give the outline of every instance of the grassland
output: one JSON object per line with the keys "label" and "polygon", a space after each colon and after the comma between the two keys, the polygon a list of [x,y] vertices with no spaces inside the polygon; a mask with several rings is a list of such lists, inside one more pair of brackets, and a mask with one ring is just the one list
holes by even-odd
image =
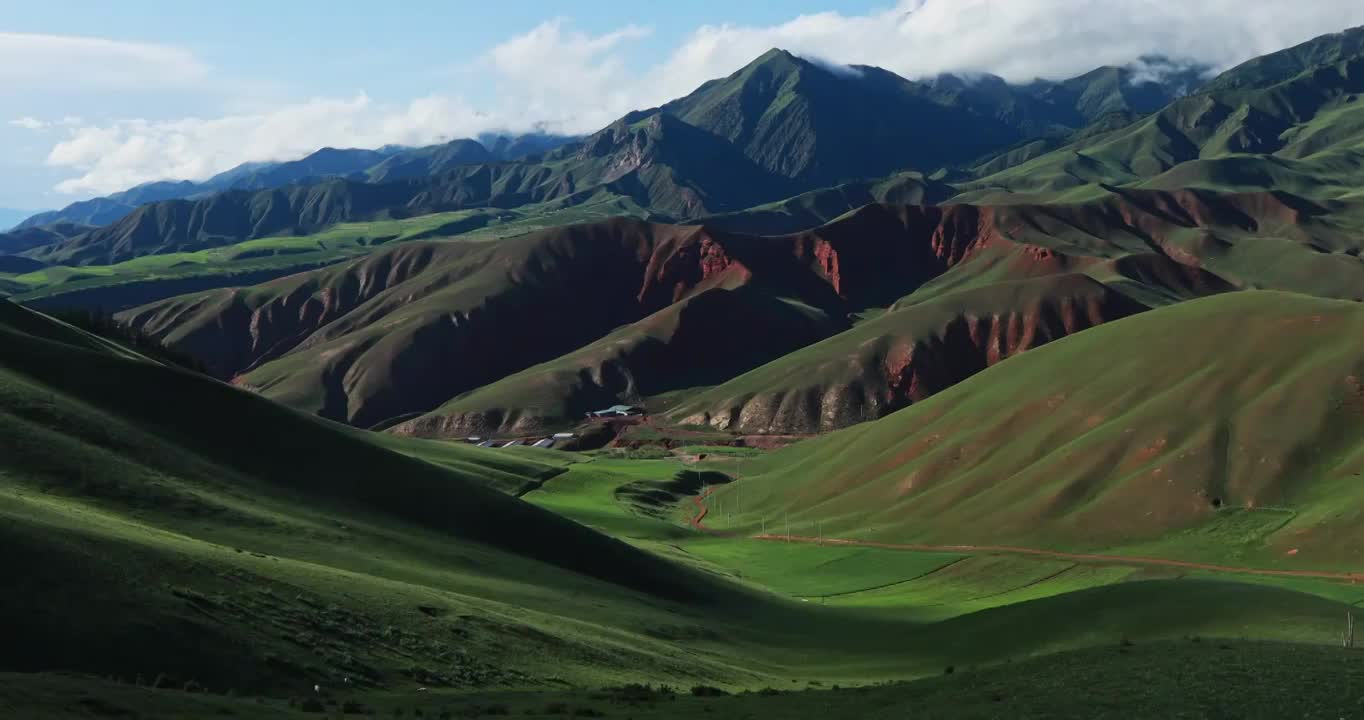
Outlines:
{"label": "grassland", "polygon": [[[468,718],[508,716],[530,717],[735,718],[781,717],[796,720],[833,717],[866,720],[898,718],[1213,718],[1344,718],[1356,716],[1364,699],[1364,655],[1342,649],[1189,637],[1181,641],[1118,644],[1023,661],[986,669],[946,668],[937,676],[907,683],[850,688],[809,681],[732,695],[702,687],[621,687],[601,690],[467,693],[329,693],[323,697],[268,700],[151,689],[92,678],[0,675],[0,711],[59,720],[80,720],[134,713],[148,720],[242,716],[263,719],[372,714],[383,717]],[[302,710],[311,699],[317,705]]]}
{"label": "grassland", "polygon": [[[1066,633],[1024,639],[996,651],[987,644],[942,645],[963,631],[892,614],[803,602],[794,594],[844,595],[904,577],[870,560],[843,560],[839,577],[783,587],[776,579],[788,563],[792,581],[825,561],[820,555],[756,558],[750,553],[795,551],[734,538],[731,550],[686,528],[677,507],[689,505],[684,489],[669,484],[681,466],[676,460],[569,462],[565,454],[493,452],[446,444],[386,438],[377,447],[368,435],[296,414],[224,385],[152,363],[79,331],[6,304],[1,359],[6,453],[0,461],[0,536],[19,571],[1,601],[6,617],[26,618],[0,658],[9,671],[73,670],[143,680],[162,675],[244,693],[282,694],[347,675],[367,686],[530,687],[560,680],[583,686],[639,681],[755,688],[805,676],[838,682],[929,675],[944,663],[989,661],[1067,645]],[[1287,599],[1304,616],[1293,637],[1330,633],[1338,604],[1277,588],[1257,586],[1250,591]],[[1161,629],[1170,633],[1216,630],[1204,617]],[[1041,626],[1052,610],[1043,602],[1023,613]],[[167,399],[158,405],[137,402],[153,386]],[[1252,623],[1249,610],[1228,613],[1226,622]],[[1119,619],[1105,634],[1139,633]],[[212,409],[188,424],[186,407]],[[645,490],[673,493],[651,503]],[[486,486],[520,493],[525,504]],[[100,592],[69,593],[73,582]]]}
{"label": "grassland", "polygon": [[[95,338],[4,304],[0,424],[7,440],[0,466],[1,532],[18,576],[1,602],[5,616],[27,618],[5,643],[4,667],[21,670],[65,669],[153,677],[162,673],[244,691],[274,691],[347,675],[369,684],[396,680],[441,685],[499,683],[517,677],[599,677],[595,658],[636,651],[597,641],[618,634],[631,614],[648,626],[690,624],[681,618],[708,593],[703,575],[693,583],[673,574],[678,568],[487,488],[499,478],[525,473],[527,483],[539,480],[548,465],[470,449],[405,445],[412,458],[372,445],[362,434],[301,416],[237,390],[110,349]],[[617,552],[645,563],[617,578],[636,588],[621,595],[580,564],[614,566]],[[681,673],[709,665],[668,660],[671,644],[642,634],[629,645],[658,648],[655,659]],[[604,636],[589,628],[605,607],[619,603]],[[143,405],[136,398],[153,385],[166,393],[167,402]],[[647,589],[650,565],[671,589]],[[187,407],[211,408],[189,425]],[[99,592],[70,592],[78,584]]]}
{"label": "grassland", "polygon": [[[448,443],[373,436],[295,413],[215,382],[164,367],[80,331],[10,305],[0,305],[0,428],[9,443],[0,461],[0,539],[17,571],[0,600],[0,613],[26,619],[0,651],[0,667],[9,672],[75,671],[113,679],[104,681],[38,674],[0,676],[0,707],[52,717],[90,717],[130,708],[148,717],[299,716],[314,684],[325,686],[324,698],[379,712],[563,714],[580,710],[645,717],[804,712],[875,717],[912,707],[946,714],[965,692],[988,715],[1004,701],[1019,717],[1053,707],[1131,710],[1108,693],[1128,671],[1153,677],[1219,656],[1243,674],[1278,664],[1274,682],[1302,684],[1305,702],[1331,702],[1314,678],[1330,662],[1353,668],[1352,655],[1314,647],[1335,643],[1358,590],[1326,580],[1265,578],[1145,568],[1138,563],[1062,563],[1046,559],[966,553],[918,553],[755,540],[746,536],[744,508],[759,498],[771,467],[807,443],[763,457],[711,454],[699,464],[676,457],[647,461],[530,451],[491,451]],[[1104,692],[1057,700],[1062,684],[1038,682],[1050,670],[1077,672],[1084,665]],[[1130,692],[1188,703],[1236,674],[1161,693],[1144,684]],[[707,497],[709,533],[687,526],[704,485],[719,487]],[[640,682],[672,685],[684,696],[600,688]],[[826,688],[928,678],[912,684],[836,691]],[[693,685],[751,694],[690,696]],[[135,402],[153,386],[165,400],[159,406]],[[201,423],[185,423],[186,407],[200,408]]]}
{"label": "grassland", "polygon": [[1361,506],[1357,478],[1364,467],[1359,373],[1364,362],[1356,338],[1364,318],[1357,303],[1322,300],[1281,293],[1247,292],[1196,300],[1119,320],[1021,355],[890,417],[802,443],[752,463],[742,503],[732,496],[738,486],[720,488],[715,499],[733,506],[742,530],[753,532],[762,518],[791,517],[799,535],[823,534],[902,543],[976,543],[1156,555],[1196,561],[1306,569],[1358,569],[1361,561],[1354,538]]}
{"label": "grassland", "polygon": [[110,265],[50,266],[24,273],[0,274],[0,285],[14,300],[44,307],[97,307],[109,312],[179,294],[218,287],[254,284],[276,277],[309,270],[368,254],[379,248],[413,240],[440,239],[465,242],[489,242],[546,228],[622,215],[642,216],[647,213],[626,199],[605,195],[576,204],[542,203],[511,209],[472,209],[393,220],[341,223],[316,233],[262,238],[197,251],[149,255]]}
{"label": "grassland", "polygon": [[1080,139],[1055,150],[999,170],[1000,158],[979,167],[979,177],[960,184],[956,201],[1001,204],[1024,202],[1073,202],[1097,198],[1114,186],[1166,189],[1197,188],[1229,193],[1272,189],[1322,201],[1345,198],[1357,193],[1359,157],[1364,145],[1364,115],[1359,106],[1358,30],[1349,35],[1322,38],[1308,44],[1323,46],[1353,42],[1356,46],[1309,65],[1277,68],[1286,75],[1275,77],[1239,67],[1223,75],[1202,91],[1175,101],[1164,109],[1122,127],[1082,133]]}
{"label": "grassland", "polygon": [[[1102,314],[1105,323],[1008,359],[887,417],[770,453],[716,446],[726,435],[635,425],[619,442],[658,448],[655,458],[509,450],[367,433],[306,416],[9,304],[0,304],[0,538],[10,571],[0,602],[0,714],[59,718],[355,715],[715,717],[1354,717],[1364,714],[1364,654],[1339,646],[1346,619],[1364,600],[1356,581],[1363,565],[1364,314],[1357,303],[1254,289],[1265,287],[1358,299],[1359,135],[1358,64],[1338,64],[1266,89],[1225,88],[978,180],[965,196],[997,202],[1099,202],[1011,216],[1040,231],[1037,245],[979,253],[971,273],[943,274],[886,311],[858,309],[841,339],[765,366],[739,383],[789,385],[898,333],[923,339],[962,317],[1000,316],[1023,305],[1060,319],[1092,292],[1117,293],[1150,312]],[[0,277],[0,286],[37,301],[121,296],[325,265],[414,239],[476,244],[600,214],[640,214],[634,202],[607,195],[569,207],[448,213],[87,268],[50,267]],[[394,354],[419,345],[406,321],[468,322],[509,267],[471,253],[442,272],[475,279],[424,310],[411,300],[443,286],[428,277],[387,297],[392,318],[362,326],[364,350],[391,341]],[[342,274],[315,287],[286,281],[277,319],[334,311]],[[830,190],[758,209],[774,222],[829,215],[854,196]],[[583,365],[570,353],[489,390],[520,404],[533,376],[577,374]],[[354,347],[338,342],[286,369],[318,372],[347,391],[364,382],[323,363]],[[537,280],[565,256],[601,268],[578,247],[527,256],[515,271]],[[1226,282],[1195,287],[1204,277],[1120,262],[1154,250]],[[1295,191],[1236,199],[1131,193],[1131,189],[1263,189]],[[914,175],[858,192],[926,197],[943,189]],[[430,381],[397,364],[369,390],[382,401],[400,376],[428,395]],[[713,379],[686,377],[656,388],[672,409]],[[1227,227],[1153,225],[1153,216],[1199,216],[1226,211]],[[542,305],[585,307],[578,285],[563,285]],[[361,287],[397,275],[378,262],[354,276]],[[647,120],[621,129],[637,133],[686,129]],[[299,407],[332,406],[304,382]],[[543,344],[553,316],[518,335]],[[1032,284],[1042,274],[1067,278],[1078,290]],[[839,293],[851,288],[858,262],[843,262]],[[483,319],[504,342],[511,322]],[[672,201],[685,195],[654,167]],[[567,337],[562,349],[603,350]],[[1053,312],[1038,297],[1065,299]],[[633,284],[619,298],[644,297]]]}

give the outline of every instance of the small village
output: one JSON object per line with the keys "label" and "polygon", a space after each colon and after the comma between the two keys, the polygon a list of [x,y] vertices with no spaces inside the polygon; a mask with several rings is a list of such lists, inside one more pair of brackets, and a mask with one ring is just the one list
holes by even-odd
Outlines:
{"label": "small village", "polygon": [[[470,436],[463,438],[465,442],[482,448],[499,449],[514,447],[531,447],[545,449],[563,449],[571,443],[577,448],[580,433],[570,432],[560,432],[545,436],[536,436],[512,438],[487,438],[480,436]],[[585,421],[590,423],[623,418],[639,418],[644,416],[644,410],[633,405],[618,404],[601,410],[585,413]]]}

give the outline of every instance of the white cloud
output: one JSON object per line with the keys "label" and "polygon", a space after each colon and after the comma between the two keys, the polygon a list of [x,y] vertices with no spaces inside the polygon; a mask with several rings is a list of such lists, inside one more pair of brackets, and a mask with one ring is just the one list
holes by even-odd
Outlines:
{"label": "white cloud", "polygon": [[387,144],[424,145],[488,131],[526,132],[536,130],[577,133],[594,130],[632,109],[639,96],[640,77],[631,74],[621,58],[612,53],[627,42],[648,36],[650,30],[632,25],[598,36],[572,31],[564,20],[552,20],[493,48],[472,69],[498,82],[503,91],[496,106],[477,110],[456,96],[432,95],[399,105],[379,105],[363,94],[347,99],[316,99],[255,113],[244,113],[209,119],[191,118],[157,122],[137,119],[75,127],[49,152],[46,164],[80,173],[56,185],[59,192],[86,195],[113,192],[144,182],[166,179],[203,179],[247,161],[295,159],[324,146],[375,147]]}
{"label": "white cloud", "polygon": [[15,119],[9,121],[9,125],[29,130],[40,130],[48,127],[49,123],[37,119],[30,116],[26,116]]}
{"label": "white cloud", "polygon": [[561,18],[542,23],[528,32],[498,45],[486,54],[481,64],[492,72],[509,104],[502,109],[521,115],[528,115],[573,132],[584,132],[597,129],[632,109],[639,98],[640,80],[616,51],[628,42],[648,37],[653,31],[633,24],[595,37],[569,29],[565,20]]}
{"label": "white cloud", "polygon": [[167,45],[127,42],[91,37],[0,32],[0,86],[9,91],[30,88],[51,88],[56,81],[64,90],[97,88],[103,90],[182,87],[201,81],[209,72],[208,67],[187,50]]}
{"label": "white cloud", "polygon": [[772,46],[837,63],[877,65],[911,78],[947,72],[997,74],[1013,81],[1072,77],[1102,65],[1125,65],[1144,55],[1161,55],[1223,69],[1262,54],[1364,22],[1364,4],[1354,0],[1186,0],[1178,3],[1167,0],[902,0],[893,8],[864,15],[846,15],[832,12],[801,16],[782,24],[765,27],[724,25],[700,27],[654,74],[668,94],[680,94],[710,78],[725,75]]}
{"label": "white cloud", "polygon": [[400,106],[379,105],[363,94],[347,99],[316,99],[257,114],[241,114],[209,119],[193,118],[157,122],[134,118],[105,125],[87,125],[70,129],[66,138],[54,146],[47,156],[47,165],[76,170],[81,174],[59,183],[56,190],[66,193],[107,193],[144,182],[165,179],[203,179],[247,161],[295,159],[323,147],[376,147],[388,144],[426,145],[496,127],[495,120],[454,98],[431,96]]}
{"label": "white cloud", "polygon": [[[1070,77],[1105,64],[1125,64],[1147,54],[1222,68],[1347,26],[1364,24],[1364,4],[1354,0],[1061,0],[901,0],[894,7],[857,16],[833,12],[805,15],[771,26],[712,25],[698,28],[660,61],[650,64],[629,63],[632,48],[651,31],[631,24],[599,36],[578,32],[564,19],[550,20],[497,46],[467,68],[461,80],[494,84],[496,101],[477,110],[456,96],[435,94],[406,103],[380,105],[362,94],[349,98],[323,98],[208,119],[188,118],[170,121],[129,120],[95,125],[65,118],[68,136],[49,152],[48,164],[79,173],[57,186],[66,193],[103,193],[154,179],[200,179],[245,161],[296,158],[323,146],[372,147],[390,143],[424,144],[489,130],[591,132],[630,110],[654,106],[688,93],[707,80],[729,74],[774,46],[829,63],[878,65],[912,78],[945,72],[994,73],[1014,81]],[[174,48],[83,39],[0,34],[0,85],[15,72],[15,38],[44,38],[48,49],[65,44],[81,58],[82,69],[95,58],[124,70],[110,70],[97,81],[135,81],[127,67],[155,68],[176,83],[208,73],[190,54]]]}

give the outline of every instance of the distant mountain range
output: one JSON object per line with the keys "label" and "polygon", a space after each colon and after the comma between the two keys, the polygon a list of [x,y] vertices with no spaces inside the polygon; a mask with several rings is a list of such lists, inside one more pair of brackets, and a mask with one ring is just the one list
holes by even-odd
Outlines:
{"label": "distant mountain range", "polygon": [[[627,220],[550,230],[492,244],[409,243],[345,264],[257,286],[184,296],[129,311],[123,320],[209,362],[216,372],[287,404],[338,420],[425,435],[529,431],[563,424],[594,406],[708,387],[675,405],[673,420],[747,433],[820,432],[878,418],[929,396],[1017,353],[1149,309],[1235,289],[1272,288],[1348,300],[1364,294],[1357,229],[1364,214],[1342,211],[1333,183],[1360,187],[1358,97],[1364,55],[1353,50],[1359,31],[1315,40],[1317,49],[1234,69],[1187,98],[1132,84],[1126,70],[1100,70],[1073,81],[1016,88],[990,78],[913,83],[869,67],[840,75],[779,50],[660,109],[631,114],[604,130],[536,161],[458,167],[441,177],[368,185],[336,181],[268,195],[228,194],[204,202],[148,205],[126,222],[30,252],[33,257],[95,262],[155,250],[139,238],[181,247],[205,236],[175,234],[229,199],[260,223],[278,217],[314,225],[387,211],[523,202],[607,191],[627,195],[656,213],[655,222]],[[931,176],[906,171],[877,180],[829,185],[847,175],[900,169],[914,163],[958,168]],[[1279,191],[1279,176],[1255,168],[1279,168],[1287,177],[1320,166],[1299,196]],[[225,238],[266,232],[244,225],[217,231]],[[660,223],[747,206],[688,225]],[[496,358],[472,349],[499,346]]]}
{"label": "distant mountain range", "polygon": [[297,162],[237,169],[202,184],[158,183],[28,220],[26,228],[62,219],[98,225],[117,214],[122,217],[88,234],[28,252],[34,259],[63,264],[107,264],[146,254],[198,249],[269,235],[306,233],[336,222],[484,207],[511,207],[547,201],[572,203],[606,194],[628,198],[659,220],[676,221],[735,211],[824,187],[904,170],[959,167],[1034,138],[1053,146],[1097,118],[1154,111],[1190,84],[1188,76],[1144,83],[1129,70],[1105,67],[1069,81],[1012,86],[997,78],[938,77],[929,82],[913,82],[878,68],[860,66],[837,72],[775,49],[729,77],[704,84],[690,95],[655,109],[634,112],[585,139],[555,148],[565,139],[549,136],[456,141],[441,146],[396,152],[326,149]]}
{"label": "distant mountain range", "polygon": [[1304,45],[1249,62],[1220,75],[1199,92],[1172,102],[1158,112],[1128,124],[1094,127],[1053,151],[1033,157],[1022,155],[996,159],[977,168],[979,177],[957,184],[965,199],[989,202],[1065,198],[1076,200],[1097,197],[1114,185],[1167,189],[1200,188],[1242,191],[1272,189],[1331,199],[1360,193],[1359,167],[1364,155],[1364,105],[1356,101],[1364,82],[1364,28],[1320,38]]}
{"label": "distant mountain range", "polygon": [[[253,162],[243,164],[201,182],[181,181],[162,181],[143,184],[119,193],[74,203],[61,209],[36,214],[28,213],[11,225],[24,229],[59,223],[72,223],[95,226],[113,223],[145,204],[174,199],[198,198],[229,190],[261,190],[335,177],[375,182],[437,173],[460,164],[517,159],[541,153],[570,141],[568,137],[544,134],[510,136],[486,133],[478,139],[459,139],[440,145],[417,148],[387,147],[376,150],[323,148],[299,160],[282,162]],[[4,216],[0,210],[0,227],[7,227]]]}
{"label": "distant mountain range", "polygon": [[8,208],[0,208],[0,232],[11,229],[27,218],[36,214],[31,210],[23,210]]}
{"label": "distant mountain range", "polygon": [[[225,180],[239,189],[145,204],[112,225],[34,228],[0,238],[38,265],[100,266],[163,253],[196,252],[255,238],[311,233],[344,222],[480,209],[543,207],[545,231],[487,244],[405,242],[357,260],[263,284],[245,295],[232,288],[170,299],[130,310],[121,319],[207,362],[213,371],[296,407],[363,426],[396,424],[405,432],[440,435],[554,426],[595,404],[644,401],[685,387],[710,389],[678,403],[675,419],[747,432],[818,432],[873,419],[918,401],[1020,351],[1147,309],[1233,289],[1264,287],[1346,299],[1358,295],[1357,259],[1326,263],[1306,248],[1356,253],[1347,229],[1362,224],[1337,204],[1361,193],[1363,49],[1356,29],[1233,68],[1190,95],[1181,94],[1205,79],[1196,68],[1147,83],[1135,69],[1102,68],[1067,81],[1012,85],[997,78],[941,76],[917,83],[869,66],[835,71],[778,49],[662,107],[631,113],[587,138],[548,149],[554,138],[483,144],[469,139],[412,151],[322,151],[296,163],[244,169]],[[561,209],[605,201],[641,218],[553,230]],[[725,348],[704,377],[687,370],[716,346]],[[519,334],[513,319],[526,312],[553,319]],[[1271,249],[1244,239],[1271,230],[1285,242]],[[478,358],[458,349],[500,346],[496,358]],[[339,176],[264,189],[253,187],[327,174]],[[1252,252],[1274,262],[1247,265]]]}

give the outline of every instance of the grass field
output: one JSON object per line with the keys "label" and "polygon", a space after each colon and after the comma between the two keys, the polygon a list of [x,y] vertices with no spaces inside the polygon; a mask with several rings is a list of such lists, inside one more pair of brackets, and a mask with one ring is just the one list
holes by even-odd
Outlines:
{"label": "grass field", "polygon": [[[1364,600],[1364,593],[1347,584],[1321,579],[1283,579],[1126,564],[1120,559],[1091,563],[1019,556],[937,552],[906,552],[877,548],[828,546],[755,540],[745,535],[726,536],[723,508],[711,498],[706,523],[716,534],[678,531],[680,520],[696,510],[690,502],[675,506],[671,521],[614,491],[645,478],[660,481],[691,470],[675,460],[631,461],[597,459],[553,479],[525,499],[608,532],[627,538],[639,546],[737,582],[815,606],[832,616],[912,620],[916,633],[976,633],[975,623],[991,624],[1016,613],[1051,619],[1038,625],[1031,643],[1052,649],[1081,646],[1100,637],[1178,637],[1178,631],[1328,643],[1334,639],[1344,616],[1330,617],[1327,607]],[[1088,603],[1114,610],[1102,625],[1074,635],[1057,631],[1060,616]],[[1225,603],[1248,604],[1247,614],[1235,619],[1218,617]],[[738,480],[710,497],[738,499],[746,481]],[[1122,614],[1138,610],[1145,623],[1129,624]],[[780,518],[767,525],[768,532],[782,532]]]}
{"label": "grass field", "polygon": [[[0,291],[40,307],[128,308],[175,295],[138,326],[213,361],[239,388],[168,365],[19,305],[0,300],[0,718],[591,717],[656,718],[1364,718],[1364,652],[1354,646],[1353,620],[1364,601],[1364,213],[1360,30],[1232,72],[1157,112],[1014,148],[976,167],[850,183],[719,217],[709,230],[615,220],[527,238],[535,230],[657,210],[672,216],[771,195],[713,137],[671,114],[637,115],[530,170],[499,163],[492,197],[570,196],[556,203],[337,225],[322,231],[80,268],[11,262]],[[584,411],[621,400],[649,409],[600,451],[572,453],[413,438],[541,432],[578,422]],[[814,108],[788,83],[751,135],[789,126],[780,164],[810,161]],[[740,117],[764,73],[744,70],[686,113]],[[838,217],[857,221],[774,249],[720,231],[799,228]],[[805,439],[776,451],[731,446],[742,435]],[[921,243],[924,254],[857,253],[890,238]],[[865,202],[921,203],[949,198],[983,205],[891,210]],[[804,85],[835,77],[812,68]]]}
{"label": "grass field", "polygon": [[[685,466],[676,460],[630,461],[601,458],[572,464],[526,498],[715,577],[746,586],[768,599],[756,605],[728,603],[691,629],[656,627],[647,637],[664,645],[700,643],[706,650],[688,657],[721,663],[710,672],[676,667],[652,678],[677,692],[609,687],[648,674],[644,665],[619,673],[605,657],[584,689],[517,687],[518,681],[416,692],[412,684],[367,689],[327,688],[317,702],[327,711],[441,717],[527,716],[732,717],[1070,717],[1278,717],[1287,712],[1350,714],[1364,696],[1364,655],[1328,647],[1338,642],[1345,609],[1364,595],[1354,587],[1335,583],[1157,571],[1117,564],[1089,565],[1025,558],[789,544],[699,532],[680,526],[692,502],[677,503],[661,514],[649,512],[615,491],[640,481],[667,481]],[[41,709],[45,717],[92,717],[132,708],[146,717],[307,716],[304,703],[316,697],[305,688],[271,699],[224,697],[212,686],[208,694],[140,688],[130,673],[119,683],[52,676],[0,676],[0,708]],[[589,593],[602,625],[574,627],[587,638],[627,622],[626,606]],[[376,558],[370,573],[389,573],[395,557]],[[210,594],[200,606],[216,610],[222,599]],[[484,587],[508,600],[509,587]],[[429,575],[412,586],[436,587]],[[292,583],[304,576],[293,567]]]}
{"label": "grass field", "polygon": [[1277,293],[1243,292],[1186,302],[1103,325],[1011,359],[897,414],[802,443],[749,463],[750,478],[714,494],[735,514],[736,528],[752,534],[762,521],[790,516],[794,533],[904,543],[975,543],[1165,557],[1202,562],[1306,570],[1359,569],[1361,558],[1353,540],[1361,507],[1357,479],[1364,466],[1364,445],[1359,444],[1361,347],[1352,340],[1364,319],[1358,304]]}
{"label": "grass field", "polygon": [[497,717],[621,717],[684,720],[692,718],[844,718],[864,720],[899,718],[1205,718],[1344,718],[1357,717],[1364,708],[1364,654],[1338,649],[1191,637],[1178,641],[1122,644],[1065,653],[984,669],[944,668],[934,677],[908,683],[844,688],[810,680],[738,694],[715,694],[703,686],[625,687],[597,690],[464,693],[328,693],[323,697],[268,700],[144,688],[92,678],[0,675],[0,713],[65,720],[125,716],[188,719],[234,716],[266,719],[329,716],[460,718]]}
{"label": "grass field", "polygon": [[187,292],[234,285],[256,284],[270,278],[313,269],[370,253],[380,247],[413,240],[444,239],[465,242],[489,242],[556,226],[598,220],[620,215],[645,215],[643,210],[621,199],[607,196],[575,205],[547,203],[508,209],[473,209],[394,220],[342,223],[309,235],[262,238],[198,251],[149,255],[111,265],[51,266],[23,274],[0,274],[0,288],[17,301],[58,308],[64,305],[95,306],[112,311]]}
{"label": "grass field", "polygon": [[[525,450],[488,451],[459,444],[372,435],[304,416],[213,381],[164,367],[80,331],[11,305],[0,305],[0,428],[9,443],[0,461],[0,540],[18,571],[0,601],[3,616],[26,618],[0,651],[0,668],[31,673],[84,672],[113,682],[41,674],[0,676],[0,708],[52,717],[95,717],[132,709],[147,717],[298,716],[315,683],[340,705],[437,717],[497,713],[680,717],[711,715],[882,717],[914,707],[926,713],[956,711],[964,691],[987,717],[1008,699],[1011,717],[1055,707],[1120,713],[1133,698],[1161,695],[1140,708],[1201,707],[1203,694],[1245,672],[1280,672],[1323,709],[1341,696],[1316,689],[1321,668],[1354,658],[1323,646],[1338,643],[1345,613],[1364,593],[1328,580],[1267,578],[1164,569],[1117,561],[1090,563],[992,554],[904,551],[756,540],[741,510],[761,492],[772,466],[813,441],[760,457],[707,450],[653,461]],[[1184,689],[1140,683],[1119,699],[1120,669],[1156,678],[1210,658],[1238,657],[1221,680],[1202,679]],[[1052,672],[1090,672],[1100,693],[1058,698],[1068,685],[1039,680]],[[639,682],[673,685],[682,697],[600,689]],[[688,525],[706,485],[710,533]],[[201,425],[182,423],[186,406],[215,409]],[[692,697],[692,686],[711,686],[736,695]],[[917,680],[856,691],[829,688]],[[163,404],[138,403],[154,387]]]}

